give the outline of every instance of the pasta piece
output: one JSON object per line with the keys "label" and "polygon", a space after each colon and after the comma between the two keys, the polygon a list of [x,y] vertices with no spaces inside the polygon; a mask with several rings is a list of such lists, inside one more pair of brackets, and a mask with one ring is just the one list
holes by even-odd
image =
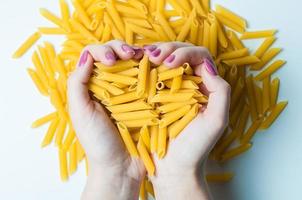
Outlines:
{"label": "pasta piece", "polygon": [[73,174],[77,169],[77,149],[75,141],[71,146],[70,150],[69,151],[69,174]]}
{"label": "pasta piece", "polygon": [[252,65],[250,69],[253,70],[258,70],[262,69],[265,65],[273,59],[276,55],[280,53],[282,49],[278,48],[273,48],[269,50],[261,57],[261,61],[260,62],[253,65]]}
{"label": "pasta piece", "polygon": [[68,180],[68,176],[70,175],[68,175],[67,162],[67,156],[65,151],[61,149],[59,149],[59,154],[60,170],[60,176],[62,181],[66,181]]}
{"label": "pasta piece", "polygon": [[125,40],[127,44],[133,45],[134,43],[134,36],[133,32],[130,28],[127,22],[125,25]]}
{"label": "pasta piece", "polygon": [[94,42],[98,42],[98,40],[94,34],[93,34],[89,31],[81,24],[75,20],[74,19],[70,19],[69,21],[72,27],[80,33],[84,37]]}
{"label": "pasta piece", "polygon": [[190,30],[190,27],[193,20],[196,16],[196,11],[193,7],[193,9],[190,14],[187,20],[181,30],[179,34],[177,35],[176,40],[177,41],[185,41],[185,39],[187,36]]}
{"label": "pasta piece", "polygon": [[119,131],[121,136],[128,151],[130,155],[134,157],[138,157],[138,152],[134,143],[127,128],[124,123],[118,122],[117,125]]}
{"label": "pasta piece", "polygon": [[257,85],[255,83],[254,87],[256,100],[256,105],[258,116],[260,119],[263,115],[263,101],[262,103],[263,96],[263,92],[262,88],[261,88]]}
{"label": "pasta piece", "polygon": [[226,64],[230,66],[235,65],[242,66],[258,63],[262,62],[255,56],[247,56],[245,57],[238,58],[222,61]]}
{"label": "pasta piece", "polygon": [[37,88],[42,95],[47,96],[48,94],[48,92],[45,86],[44,85],[44,84],[38,76],[36,72],[33,70],[29,68],[28,67],[27,71],[31,78],[35,84]]}
{"label": "pasta piece", "polygon": [[197,84],[203,83],[202,82],[202,78],[197,76],[194,76],[184,75],[182,76],[183,80],[190,80]]}
{"label": "pasta piece", "polygon": [[105,81],[92,77],[90,80],[90,82],[100,87],[105,89],[109,92],[114,95],[120,95],[126,93],[123,90],[110,84],[109,82]]}
{"label": "pasta piece", "polygon": [[245,85],[244,81],[243,81],[242,77],[240,77],[237,82],[234,90],[231,96],[231,109],[229,110],[233,110],[233,106],[237,105],[238,102],[243,92]]}
{"label": "pasta piece", "polygon": [[231,20],[239,26],[245,29],[247,26],[246,20],[229,10],[223,7],[224,6],[216,5],[216,12],[222,15],[222,16]]}
{"label": "pasta piece", "polygon": [[152,69],[150,73],[149,83],[148,92],[148,103],[150,103],[152,98],[154,97],[156,93],[157,77],[157,69]]}
{"label": "pasta piece", "polygon": [[138,62],[133,60],[129,60],[125,61],[121,60],[118,60],[115,64],[109,67],[99,62],[95,63],[94,63],[97,68],[101,71],[112,73],[120,72],[131,68],[135,66],[138,66]]}
{"label": "pasta piece", "polygon": [[239,40],[239,39],[235,32],[231,31],[228,31],[227,34],[227,36],[231,43],[233,47],[237,49],[241,49],[245,48],[241,40]]}
{"label": "pasta piece", "polygon": [[254,78],[256,81],[260,81],[266,78],[271,75],[283,66],[286,62],[287,61],[281,60],[277,60],[261,72]]}
{"label": "pasta piece", "polygon": [[256,57],[261,58],[264,54],[271,46],[275,41],[277,39],[274,37],[268,37],[260,46],[256,51],[254,54]]}
{"label": "pasta piece", "polygon": [[210,25],[206,20],[204,23],[203,41],[203,46],[207,48],[211,47],[210,46]]}
{"label": "pasta piece", "polygon": [[159,127],[162,128],[167,126],[171,124],[182,117],[189,111],[191,107],[190,105],[187,105],[181,108],[166,114],[162,116],[162,117],[159,123]]}
{"label": "pasta piece", "polygon": [[177,92],[181,87],[182,83],[182,76],[176,76],[178,77],[174,77],[172,82],[170,92],[173,93]]}
{"label": "pasta piece", "polygon": [[218,31],[217,22],[216,24],[215,22],[211,24],[210,29],[210,43],[209,47],[210,47],[209,49],[211,54],[215,59],[217,55],[217,47],[218,35]]}
{"label": "pasta piece", "polygon": [[242,27],[233,21],[232,20],[232,19],[226,17],[219,13],[215,12],[215,15],[220,22],[224,25],[235,31],[240,33],[244,33],[245,29],[246,28]]}
{"label": "pasta piece", "polygon": [[139,71],[137,83],[137,93],[136,91],[137,96],[141,96],[140,97],[145,93],[146,89],[147,82],[147,78],[149,75],[150,68],[149,63],[148,56],[145,55],[142,59],[139,64]]}
{"label": "pasta piece", "polygon": [[66,29],[66,26],[62,20],[56,16],[46,9],[42,8],[40,10],[40,14],[48,20],[60,27],[66,30],[67,31],[69,31],[67,27]]}
{"label": "pasta piece", "polygon": [[233,59],[243,57],[248,56],[249,52],[250,51],[246,48],[244,48],[242,49],[236,50],[224,53],[219,55],[218,59],[225,60],[229,59]]}
{"label": "pasta piece", "polygon": [[126,70],[118,72],[117,74],[122,75],[129,76],[133,76],[131,77],[136,76],[137,76],[139,72],[139,69],[137,68],[131,68]]}
{"label": "pasta piece", "polygon": [[169,40],[174,41],[176,39],[176,35],[172,28],[171,27],[169,23],[166,19],[161,12],[157,12],[156,15],[156,17],[159,23],[164,29],[163,29],[169,38]]}
{"label": "pasta piece", "polygon": [[[182,80],[180,88],[183,89],[199,89],[198,85],[194,82],[190,80]],[[166,81],[164,82],[167,87],[170,88],[172,87],[172,81]]]}
{"label": "pasta piece", "polygon": [[147,118],[145,119],[132,120],[126,121],[122,121],[127,127],[132,128],[141,127],[145,125],[149,126],[153,126],[158,125],[158,119],[156,118]]}
{"label": "pasta piece", "polygon": [[137,147],[140,157],[142,160],[145,166],[148,173],[148,175],[153,176],[155,171],[155,167],[151,158],[146,148],[146,147],[143,142],[141,136],[138,142]]}
{"label": "pasta piece", "polygon": [[103,104],[107,106],[111,106],[119,104],[125,103],[139,99],[139,98],[136,93],[135,91],[133,92],[131,92],[123,94],[118,96],[112,97],[108,99],[103,100],[102,103]]}
{"label": "pasta piece", "polygon": [[112,19],[114,19],[114,22],[117,28],[121,35],[125,35],[125,27],[124,23],[119,14],[116,8],[116,4],[114,0],[112,0],[107,3],[107,7],[106,7],[109,14]]}
{"label": "pasta piece", "polygon": [[195,118],[198,112],[198,104],[194,104],[191,109],[179,120],[175,122],[170,126],[168,128],[169,138],[171,139],[176,138],[183,129]]}
{"label": "pasta piece", "polygon": [[140,186],[139,197],[139,199],[143,200],[147,200],[146,196],[145,183],[143,180]]}
{"label": "pasta piece", "polygon": [[274,35],[276,32],[276,30],[266,30],[264,31],[248,32],[243,33],[240,38],[241,40],[250,39],[254,39],[263,38],[270,37],[274,36]]}
{"label": "pasta piece", "polygon": [[161,159],[165,156],[166,152],[166,147],[167,143],[166,145],[167,135],[167,127],[162,127],[164,128],[159,128],[158,133],[158,139],[157,154],[159,159]]}
{"label": "pasta piece", "polygon": [[138,119],[151,118],[158,117],[158,114],[151,110],[144,110],[142,111],[136,111],[121,113],[116,113],[111,115],[115,120],[120,121],[134,120]]}
{"label": "pasta piece", "polygon": [[68,21],[70,17],[70,14],[68,5],[65,0],[59,0],[60,8],[61,12],[61,16],[64,22],[66,28],[67,26],[68,28],[69,30],[69,23]]}
{"label": "pasta piece", "polygon": [[93,83],[89,83],[88,88],[91,91],[98,97],[102,100],[102,99],[106,99],[110,98],[110,96],[108,92],[104,89]]}
{"label": "pasta piece", "polygon": [[91,20],[88,14],[81,4],[79,0],[72,0],[72,3],[77,13],[78,17],[85,26],[87,28],[90,30],[95,30],[90,27],[91,23]]}
{"label": "pasta piece", "polygon": [[288,102],[287,101],[283,101],[277,104],[276,105],[272,110],[270,114],[268,116],[261,124],[260,128],[261,130],[269,128],[271,124],[272,124],[285,108],[287,106]]}
{"label": "pasta piece", "polygon": [[62,145],[62,141],[66,130],[67,125],[67,121],[64,119],[60,119],[57,129],[57,131],[55,139],[55,144],[59,147],[63,146]]}
{"label": "pasta piece", "polygon": [[279,89],[280,82],[279,78],[275,78],[271,83],[270,88],[270,110],[272,110],[275,106],[277,102]]}
{"label": "pasta piece", "polygon": [[31,126],[32,128],[36,128],[41,126],[48,122],[53,120],[53,119],[57,117],[57,112],[53,112],[51,113],[46,115],[34,121]]}
{"label": "pasta piece", "polygon": [[36,32],[30,36],[14,53],[12,57],[15,58],[19,58],[25,54],[28,49],[32,46],[33,46],[36,41],[41,37],[41,34],[38,32]]}
{"label": "pasta piece", "polygon": [[252,124],[244,135],[240,138],[240,142],[241,144],[245,144],[249,143],[252,137],[253,137],[257,130],[260,126],[262,122],[262,119],[259,119],[254,122]]}
{"label": "pasta piece", "polygon": [[189,105],[197,103],[197,100],[193,99],[190,100],[186,102],[184,102],[168,103],[158,107],[157,108],[158,111],[163,114],[166,113],[177,110],[178,109],[186,105]]}
{"label": "pasta piece", "polygon": [[121,113],[140,110],[145,110],[152,109],[152,107],[150,105],[143,101],[136,101],[134,102],[123,104],[112,106],[105,107],[112,113]]}
{"label": "pasta piece", "polygon": [[237,133],[237,138],[241,138],[245,130],[248,120],[249,115],[250,113],[250,109],[248,105],[246,104],[244,104],[244,106],[237,125],[236,127]]}
{"label": "pasta piece", "polygon": [[143,126],[140,131],[140,136],[142,139],[142,140],[144,143],[149,153],[150,151],[150,136],[149,131],[147,127],[148,126]]}
{"label": "pasta piece", "polygon": [[41,144],[41,147],[45,147],[51,143],[53,138],[56,131],[57,126],[59,121],[58,118],[54,118],[51,123],[43,140]]}
{"label": "pasta piece", "polygon": [[99,79],[106,81],[120,83],[124,84],[129,85],[135,84],[137,81],[137,79],[135,78],[122,75],[115,74],[107,72],[100,72],[97,77]]}
{"label": "pasta piece", "polygon": [[186,101],[192,98],[194,94],[192,93],[175,93],[171,94],[158,94],[153,97],[151,101],[152,102],[154,103],[159,102],[177,102]]}
{"label": "pasta piece", "polygon": [[60,28],[44,27],[39,27],[38,29],[40,33],[47,35],[65,35],[67,33],[64,29]]}
{"label": "pasta piece", "polygon": [[253,80],[254,80],[252,75],[249,75],[246,79],[246,83],[247,95],[249,102],[251,110],[252,121],[254,122],[258,117],[258,115],[256,105],[256,100],[255,96],[254,85]]}
{"label": "pasta piece", "polygon": [[252,146],[252,144],[248,143],[247,144],[243,144],[226,152],[222,155],[221,162],[225,162],[245,152],[251,148]]}
{"label": "pasta piece", "polygon": [[203,7],[202,6],[201,2],[198,0],[190,0],[190,2],[192,5],[196,10],[198,15],[202,16],[200,17],[205,17],[206,15],[206,13]]}
{"label": "pasta piece", "polygon": [[69,129],[66,137],[63,143],[62,148],[66,151],[68,151],[69,150],[71,145],[74,140],[75,136],[75,133],[72,127],[69,126]]}
{"label": "pasta piece", "polygon": [[153,153],[157,152],[158,140],[158,126],[151,126],[150,129],[150,149],[151,153]]}
{"label": "pasta piece", "polygon": [[183,74],[184,72],[184,68],[180,67],[178,68],[174,68],[176,69],[169,70],[162,72],[161,71],[158,75],[158,80],[161,81],[162,81],[174,78]]}
{"label": "pasta piece", "polygon": [[143,36],[147,38],[149,38],[157,41],[159,39],[158,35],[155,31],[148,29],[132,24],[128,24],[129,27],[132,32],[133,30],[133,32]]}
{"label": "pasta piece", "polygon": [[266,113],[269,110],[270,106],[270,79],[271,81],[270,77],[265,78],[262,82],[263,93],[262,98],[262,113]]}

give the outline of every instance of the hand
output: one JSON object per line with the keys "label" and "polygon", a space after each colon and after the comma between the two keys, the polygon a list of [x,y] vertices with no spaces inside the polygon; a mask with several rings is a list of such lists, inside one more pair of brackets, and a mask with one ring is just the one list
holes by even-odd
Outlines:
{"label": "hand", "polygon": [[118,58],[125,60],[132,59],[140,59],[143,55],[143,50],[137,47],[132,47],[118,40],[114,40],[102,45],[91,45],[86,47],[82,53],[76,69],[69,77],[68,86],[69,111],[74,129],[79,140],[85,151],[89,164],[89,172],[87,184],[83,194],[82,199],[129,199],[133,200],[138,198],[140,183],[145,175],[145,169],[141,160],[135,158],[131,158],[127,152],[120,138],[118,130],[109,118],[101,105],[90,98],[88,91],[87,84],[93,69],[93,65],[94,61],[98,61],[108,65],[113,65]]}
{"label": "hand", "polygon": [[154,155],[153,157],[156,168],[156,175],[151,180],[154,185],[157,199],[188,199],[192,200],[197,199],[209,199],[210,195],[208,193],[203,170],[205,162],[209,153],[221,135],[228,122],[228,118],[230,99],[230,87],[227,82],[217,75],[217,70],[214,65],[208,50],[202,47],[193,46],[187,43],[173,42],[167,43],[160,43],[153,45],[144,47],[145,53],[149,55],[150,61],[156,64],[164,63],[167,67],[172,68],[178,67],[187,62],[194,68],[195,74],[202,77],[203,83],[200,87],[202,92],[209,96],[209,100],[206,108],[202,108],[195,119],[187,126],[177,138],[169,143],[166,155],[163,159],[159,159]]}

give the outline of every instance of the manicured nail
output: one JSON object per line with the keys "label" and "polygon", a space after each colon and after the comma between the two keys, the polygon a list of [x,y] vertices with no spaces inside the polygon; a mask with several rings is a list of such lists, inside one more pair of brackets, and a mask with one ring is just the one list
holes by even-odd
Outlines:
{"label": "manicured nail", "polygon": [[170,63],[174,61],[175,57],[175,55],[169,55],[165,60],[164,62]]}
{"label": "manicured nail", "polygon": [[146,51],[147,50],[151,52],[155,50],[157,47],[154,45],[146,45],[142,47],[144,48],[143,49]]}
{"label": "manicured nail", "polygon": [[207,71],[208,71],[208,73],[214,76],[218,75],[217,74],[214,64],[208,59],[206,59],[208,58],[204,59],[204,63]]}
{"label": "manicured nail", "polygon": [[106,59],[114,61],[116,60],[115,55],[111,52],[107,52],[105,55]]}
{"label": "manicured nail", "polygon": [[125,44],[124,43],[121,47],[124,52],[131,54],[135,54],[134,50],[132,48]]}
{"label": "manicured nail", "polygon": [[79,62],[79,67],[80,67],[84,66],[87,61],[88,55],[89,53],[86,49],[81,56]]}
{"label": "manicured nail", "polygon": [[154,50],[151,54],[151,56],[156,57],[158,57],[160,55],[161,51],[161,49],[158,49]]}

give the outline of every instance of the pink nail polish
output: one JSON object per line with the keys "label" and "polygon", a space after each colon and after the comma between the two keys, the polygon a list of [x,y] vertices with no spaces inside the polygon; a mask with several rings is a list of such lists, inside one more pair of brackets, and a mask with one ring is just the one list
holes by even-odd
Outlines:
{"label": "pink nail polish", "polygon": [[143,49],[146,51],[147,50],[151,52],[155,50],[157,47],[154,45],[146,45],[142,47],[144,48]]}
{"label": "pink nail polish", "polygon": [[175,57],[175,55],[169,55],[165,60],[164,62],[170,63],[174,61]]}
{"label": "pink nail polish", "polygon": [[130,54],[134,54],[135,53],[133,49],[127,45],[125,44],[124,43],[121,47],[123,51]]}
{"label": "pink nail polish", "polygon": [[88,55],[89,53],[86,49],[81,56],[79,62],[79,67],[80,67],[84,66],[87,61]]}
{"label": "pink nail polish", "polygon": [[205,58],[204,60],[204,64],[206,68],[206,69],[208,72],[210,74],[214,76],[217,76],[217,73],[214,65],[209,59]]}
{"label": "pink nail polish", "polygon": [[151,56],[156,57],[158,57],[160,55],[161,51],[160,49],[158,49],[154,50],[151,54]]}
{"label": "pink nail polish", "polygon": [[114,61],[116,60],[115,55],[111,52],[107,52],[105,55],[106,59]]}

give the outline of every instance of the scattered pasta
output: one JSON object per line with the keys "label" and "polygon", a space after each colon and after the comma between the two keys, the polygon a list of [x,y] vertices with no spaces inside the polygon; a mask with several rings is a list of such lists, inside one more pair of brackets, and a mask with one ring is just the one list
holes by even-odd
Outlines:
{"label": "scattered pasta", "polygon": [[[34,51],[32,56],[33,68],[28,68],[28,73],[41,95],[49,97],[55,111],[40,118],[32,124],[33,128],[49,123],[49,127],[41,145],[43,148],[53,142],[57,145],[59,155],[61,180],[66,181],[70,175],[76,171],[79,162],[85,159],[87,168],[87,161],[84,151],[75,135],[70,119],[67,107],[66,84],[69,75],[75,68],[80,53],[85,46],[91,44],[101,44],[113,39],[119,39],[124,40],[128,43],[140,46],[156,42],[169,41],[181,41],[208,48],[214,59],[218,69],[219,75],[229,82],[233,90],[230,115],[230,123],[210,154],[210,158],[219,162],[224,162],[241,154],[251,148],[252,138],[259,129],[265,129],[269,128],[286,106],[286,101],[278,102],[278,94],[280,82],[279,78],[272,78],[274,73],[284,65],[285,61],[281,60],[273,61],[274,57],[278,55],[282,48],[271,48],[276,39],[276,30],[270,30],[251,32],[247,30],[247,23],[244,18],[217,4],[215,11],[211,9],[209,0],[161,1],[83,0],[72,0],[73,10],[69,8],[66,0],[59,0],[61,12],[59,17],[46,9],[40,9],[41,15],[53,24],[48,27],[41,27],[22,44],[12,56],[18,59],[43,35],[65,36],[61,50],[57,51],[51,44],[46,42],[38,46],[38,50]],[[107,67],[101,63],[95,63],[95,69],[89,83],[89,88],[94,99],[103,104],[111,114],[112,118],[117,125],[121,136],[130,155],[141,157],[149,174],[153,175],[156,170],[151,157],[151,153],[155,153],[162,159],[165,155],[169,140],[176,138],[186,126],[196,115],[199,107],[207,103],[208,98],[199,91],[198,84],[202,83],[202,78],[193,75],[193,69],[186,63],[178,68],[169,71],[164,65],[157,66],[151,65],[146,56],[140,61],[119,61],[113,66]],[[213,182],[224,182],[232,179],[233,173],[211,173],[207,175],[207,180]],[[253,53],[247,48],[242,40],[263,38],[263,42]],[[153,194],[152,184],[146,180],[142,184],[140,193],[142,198],[148,193]],[[250,69],[258,72],[255,76],[249,73]]]}

